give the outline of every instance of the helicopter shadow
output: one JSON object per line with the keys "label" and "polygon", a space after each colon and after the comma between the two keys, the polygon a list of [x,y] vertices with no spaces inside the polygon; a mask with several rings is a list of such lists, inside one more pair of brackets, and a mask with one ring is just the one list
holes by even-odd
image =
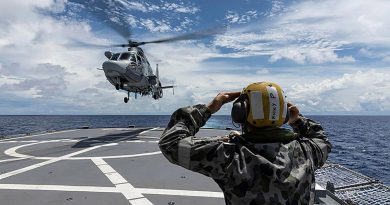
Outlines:
{"label": "helicopter shadow", "polygon": [[101,145],[112,143],[114,143],[126,140],[136,140],[139,133],[149,129],[150,128],[144,128],[146,129],[141,129],[133,131],[126,132],[117,134],[110,134],[102,136],[89,138],[79,141],[72,146],[72,148],[86,148]]}

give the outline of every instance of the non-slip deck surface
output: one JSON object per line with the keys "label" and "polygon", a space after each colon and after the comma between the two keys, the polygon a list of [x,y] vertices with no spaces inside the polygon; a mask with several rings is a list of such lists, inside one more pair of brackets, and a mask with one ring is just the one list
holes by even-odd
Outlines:
{"label": "non-slip deck surface", "polygon": [[[88,129],[68,130],[60,132],[48,133],[17,138],[11,138],[0,141],[0,192],[1,204],[10,205],[81,204],[101,205],[152,204],[224,204],[223,196],[217,184],[205,176],[192,172],[171,164],[161,155],[157,143],[163,129],[153,128],[103,128],[101,129]],[[219,130],[206,130],[200,130],[199,135],[213,135],[224,134],[229,131]]]}

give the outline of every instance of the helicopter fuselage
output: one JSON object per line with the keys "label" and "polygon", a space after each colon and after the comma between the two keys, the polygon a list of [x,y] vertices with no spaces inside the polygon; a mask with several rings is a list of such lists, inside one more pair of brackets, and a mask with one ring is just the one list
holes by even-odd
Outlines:
{"label": "helicopter fuselage", "polygon": [[131,92],[138,92],[143,93],[149,91],[156,84],[152,84],[149,79],[155,78],[151,67],[148,61],[144,55],[142,49],[137,47],[132,47],[128,52],[116,53],[112,54],[108,60],[103,63],[102,67],[106,77],[109,82],[117,88],[124,90]]}
{"label": "helicopter fuselage", "polygon": [[128,92],[128,97],[123,100],[126,102],[129,100],[129,93],[132,93],[144,95],[152,95],[154,99],[160,99],[163,95],[162,89],[173,88],[173,86],[168,86],[162,87],[158,74],[158,68],[156,68],[156,74],[154,74],[152,69],[141,48],[137,47],[130,47],[127,52],[117,53],[113,53],[108,51],[104,53],[108,59],[108,60],[104,62],[102,66],[106,77],[109,82],[114,85],[117,90],[124,90]]}

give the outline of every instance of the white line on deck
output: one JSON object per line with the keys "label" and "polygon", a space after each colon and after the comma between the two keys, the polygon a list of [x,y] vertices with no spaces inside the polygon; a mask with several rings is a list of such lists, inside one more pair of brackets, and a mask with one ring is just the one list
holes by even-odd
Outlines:
{"label": "white line on deck", "polygon": [[161,139],[159,137],[145,136],[140,136],[137,138],[148,139]]}
{"label": "white line on deck", "polygon": [[4,155],[5,153],[6,155],[18,158],[33,158],[33,156],[26,155],[22,154],[16,152],[16,150],[20,148],[29,146],[33,145],[40,144],[47,142],[48,141],[43,141],[39,142],[33,143],[21,145],[14,147],[8,149],[4,151]]}
{"label": "white line on deck", "polygon": [[106,131],[129,131],[133,129],[129,128],[104,128],[101,130]]}
{"label": "white line on deck", "polygon": [[68,132],[75,131],[77,130],[75,129],[71,130],[67,130],[61,131],[51,132],[39,134],[34,135],[30,135],[18,137],[13,137],[5,139],[0,140],[0,142],[13,140],[17,139],[26,138],[39,136],[46,135],[50,135],[55,134]]}
{"label": "white line on deck", "polygon": [[124,142],[128,142],[141,143],[146,141],[138,140],[129,140]]}
{"label": "white line on deck", "polygon": [[96,147],[91,147],[81,150],[75,152],[59,157],[51,159],[47,161],[42,162],[35,164],[19,169],[9,172],[5,173],[0,175],[0,180],[8,177],[12,176],[29,171],[43,166],[57,162],[79,154],[87,152],[100,147],[101,146],[94,146]]}
{"label": "white line on deck", "polygon": [[138,191],[124,178],[109,165],[101,158],[93,158],[92,160],[97,166],[106,176],[116,187],[125,197],[130,203],[130,204],[137,205],[154,205]]}
{"label": "white line on deck", "polygon": [[[10,148],[4,151],[5,154],[9,156],[15,157],[19,159],[24,159],[28,158],[32,159],[47,160],[57,159],[59,157],[40,157],[27,155],[15,152],[20,148],[34,145],[43,143],[56,142],[64,142],[63,139],[59,139],[61,140],[57,140],[41,141],[37,142],[28,144],[25,144]],[[144,153],[136,154],[125,155],[109,156],[105,156],[99,157],[97,158],[107,159],[128,158],[153,155],[161,154],[160,150],[155,152]],[[68,157],[61,160],[84,160],[93,158],[95,157]],[[100,145],[96,147],[101,147],[118,145],[118,143],[111,143],[110,144]],[[7,160],[10,161],[15,161],[13,160]]]}
{"label": "white line on deck", "polygon": [[[143,153],[139,154],[123,155],[110,156],[92,157],[75,157],[65,159],[67,160],[82,160],[98,158],[105,159],[110,159],[127,158],[138,157],[143,156],[147,156],[161,154],[161,151],[157,151],[155,152]],[[43,159],[43,157],[37,157],[34,159]]]}
{"label": "white line on deck", "polygon": [[[0,184],[0,190],[26,190],[55,191],[78,192],[86,192],[109,193],[123,193],[116,187],[111,187],[89,186],[81,186],[59,185],[42,185],[20,184]],[[224,197],[222,192],[206,191],[181,190],[171,189],[162,189],[140,188],[133,188],[138,192],[144,194],[163,195],[180,196],[201,197],[220,198]]]}
{"label": "white line on deck", "polygon": [[222,192],[202,191],[183,190],[165,189],[157,189],[141,188],[137,188],[138,191],[144,194],[148,194],[167,195],[184,196],[203,197],[222,198],[224,198],[224,196]]}
{"label": "white line on deck", "polygon": [[14,158],[10,159],[0,160],[0,163],[5,162],[16,161],[25,159],[29,159],[27,158]]}
{"label": "white line on deck", "polygon": [[37,140],[30,140],[28,141],[1,141],[0,144],[13,143],[25,143],[38,142]]}
{"label": "white line on deck", "polygon": [[94,192],[115,193],[120,193],[120,191],[115,187],[108,187],[88,186],[77,186],[57,185],[39,185],[19,184],[0,184],[0,189],[7,190],[31,190],[52,191],[62,191],[83,192]]}
{"label": "white line on deck", "polygon": [[154,128],[140,132],[138,135],[141,135],[147,133],[147,132],[155,130],[159,128],[160,127],[156,127]]}

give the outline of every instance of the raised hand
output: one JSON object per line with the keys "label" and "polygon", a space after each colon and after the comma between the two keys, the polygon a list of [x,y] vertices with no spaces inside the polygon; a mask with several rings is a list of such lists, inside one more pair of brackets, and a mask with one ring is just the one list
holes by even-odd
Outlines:
{"label": "raised hand", "polygon": [[224,104],[230,102],[234,100],[238,97],[240,96],[241,92],[220,92],[207,106],[209,110],[210,110],[212,114],[216,113]]}
{"label": "raised hand", "polygon": [[298,118],[299,120],[299,109],[294,105],[290,102],[287,103],[287,105],[290,113],[289,122],[287,123],[291,124],[294,123]]}

